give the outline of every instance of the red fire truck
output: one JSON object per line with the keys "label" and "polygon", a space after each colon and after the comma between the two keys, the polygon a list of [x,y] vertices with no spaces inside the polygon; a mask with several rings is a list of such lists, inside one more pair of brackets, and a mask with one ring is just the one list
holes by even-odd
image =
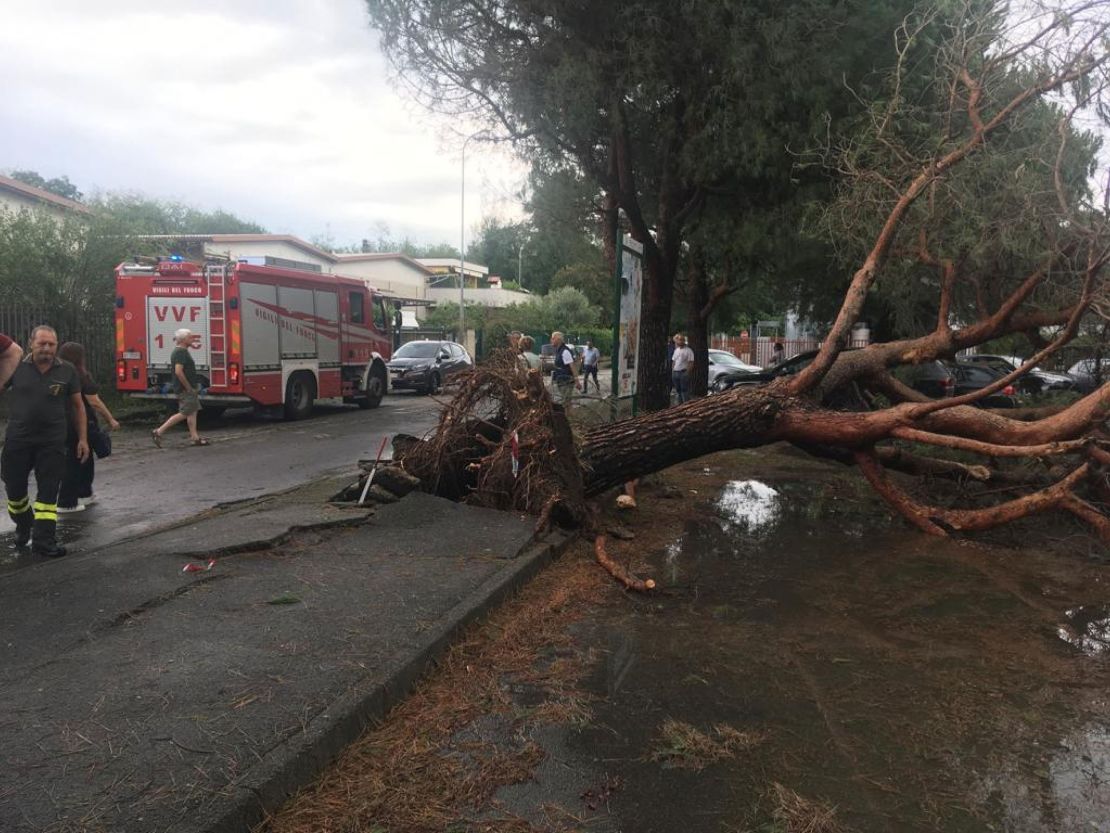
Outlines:
{"label": "red fire truck", "polygon": [[207,411],[241,406],[282,407],[288,420],[308,416],[316,399],[340,400],[367,408],[378,406],[389,385],[386,363],[392,352],[385,299],[361,281],[284,264],[279,266],[245,260],[194,262],[173,256],[142,263],[125,263],[116,268],[116,388],[138,398],[172,400],[172,368],[169,363],[175,330],[186,327],[196,335],[191,346],[201,382],[201,400]]}

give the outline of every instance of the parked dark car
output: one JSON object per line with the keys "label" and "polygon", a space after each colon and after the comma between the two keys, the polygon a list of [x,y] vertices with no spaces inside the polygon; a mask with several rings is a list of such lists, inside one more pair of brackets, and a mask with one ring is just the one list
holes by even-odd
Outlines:
{"label": "parked dark car", "polygon": [[[949,363],[936,360],[897,369],[895,375],[915,390],[932,398],[941,398],[965,395],[981,389],[1005,375],[1004,371],[987,365],[961,362]],[[977,406],[989,408],[1012,408],[1017,406],[1016,391],[1013,385],[1007,385],[1002,389],[976,402]]]}
{"label": "parked dark car", "polygon": [[447,341],[413,341],[404,344],[394,352],[392,359],[387,364],[391,379],[391,384],[394,390],[410,389],[429,394],[437,393],[445,382],[455,375],[473,367],[473,360],[467,351],[459,344]]}
{"label": "parked dark car", "polygon": [[[796,375],[811,363],[817,355],[818,350],[810,350],[797,355],[769,368],[728,377],[729,387],[763,385],[782,377]],[[853,383],[833,389],[824,399],[823,404],[829,408],[845,411],[865,411],[871,408]]]}
{"label": "parked dark car", "polygon": [[911,365],[899,367],[894,370],[894,376],[915,390],[931,398],[937,399],[954,396],[956,389],[956,375],[950,367],[941,361],[929,361],[916,365]]}
{"label": "parked dark car", "polygon": [[1068,370],[1068,375],[1074,382],[1075,390],[1084,394],[1090,393],[1110,378],[1110,358],[1105,358],[1098,360],[1092,358],[1079,361]]}
{"label": "parked dark car", "polygon": [[747,374],[762,372],[759,366],[746,363],[741,360],[728,351],[715,349],[708,349],[708,388],[711,393],[729,389],[736,381]]}
{"label": "parked dark car", "polygon": [[758,369],[748,372],[738,373],[729,377],[729,387],[745,385],[762,385],[784,376],[795,375],[811,363],[817,354],[817,350],[811,350],[785,360],[781,363],[764,369]]}
{"label": "parked dark car", "polygon": [[[1072,390],[1076,382],[1067,374],[1049,372],[1036,367],[1014,382],[1018,392],[1026,394],[1038,394],[1050,392]],[[959,363],[964,364],[989,367],[1007,374],[1017,369],[1025,361],[1019,357],[988,354],[976,354],[959,358]]]}

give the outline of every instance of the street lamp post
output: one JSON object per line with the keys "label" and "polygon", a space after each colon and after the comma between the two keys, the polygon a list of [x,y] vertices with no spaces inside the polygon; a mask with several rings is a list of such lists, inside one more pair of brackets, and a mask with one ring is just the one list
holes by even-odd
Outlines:
{"label": "street lamp post", "polygon": [[522,254],[525,247],[526,243],[522,242],[518,250],[518,266],[517,281],[520,289],[524,289],[522,270]]}
{"label": "street lamp post", "polygon": [[465,274],[465,157],[467,145],[474,139],[484,134],[483,130],[469,136],[464,142],[461,155],[460,190],[460,251],[459,274],[459,341],[465,343],[465,315],[464,296]]}

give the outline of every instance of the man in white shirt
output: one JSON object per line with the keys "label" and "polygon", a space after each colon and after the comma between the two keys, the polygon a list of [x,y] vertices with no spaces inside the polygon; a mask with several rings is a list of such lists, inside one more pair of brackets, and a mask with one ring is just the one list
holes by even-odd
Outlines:
{"label": "man in white shirt", "polygon": [[552,382],[556,392],[556,400],[567,405],[572,399],[574,390],[577,385],[577,375],[575,370],[573,353],[565,343],[563,333],[556,331],[552,333],[550,341],[554,348],[554,367],[552,373]]}
{"label": "man in white shirt", "polygon": [[583,353],[582,362],[582,392],[586,394],[589,380],[592,376],[598,394],[600,394],[600,386],[598,376],[598,369],[600,358],[600,350],[594,346],[593,340],[587,340],[586,347]]}
{"label": "man in white shirt", "polygon": [[680,333],[674,336],[675,349],[672,361],[672,382],[679,404],[689,400],[689,373],[694,361],[694,353],[686,344],[685,336]]}

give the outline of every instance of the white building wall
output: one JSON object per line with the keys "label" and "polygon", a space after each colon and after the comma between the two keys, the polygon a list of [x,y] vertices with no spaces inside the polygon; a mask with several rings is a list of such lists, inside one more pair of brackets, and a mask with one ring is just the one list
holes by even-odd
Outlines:
{"label": "white building wall", "polygon": [[6,210],[14,213],[22,210],[43,213],[57,220],[63,219],[67,213],[65,209],[20,193],[0,188],[0,210]]}
{"label": "white building wall", "polygon": [[[477,303],[487,307],[503,308],[528,302],[533,296],[527,293],[504,289],[478,289],[466,288],[464,298],[466,303]],[[432,301],[438,302],[459,303],[459,291],[458,287],[444,289],[434,288],[427,288],[426,297]]]}
{"label": "white building wall", "polygon": [[346,260],[340,257],[340,262],[335,265],[333,271],[342,275],[361,279],[371,286],[407,298],[425,298],[425,273],[400,259]]}

